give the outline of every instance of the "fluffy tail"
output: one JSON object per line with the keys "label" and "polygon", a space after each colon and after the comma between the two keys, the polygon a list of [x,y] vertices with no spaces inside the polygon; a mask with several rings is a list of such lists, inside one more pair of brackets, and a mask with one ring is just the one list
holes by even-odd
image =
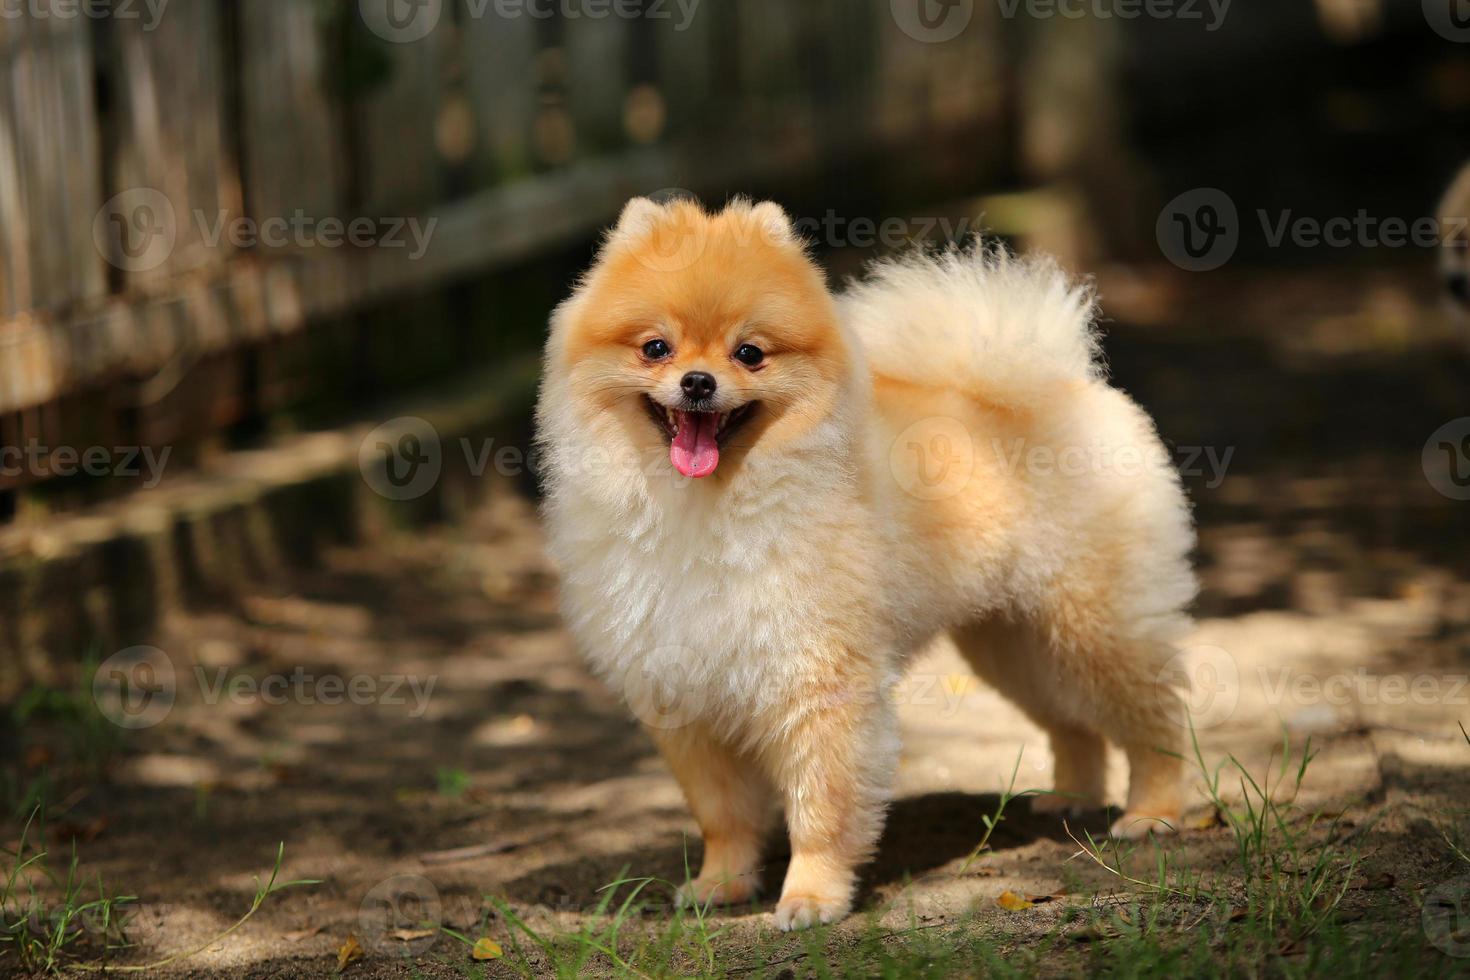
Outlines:
{"label": "fluffy tail", "polygon": [[1017,258],[1001,247],[979,243],[969,248],[916,252],[875,264],[863,280],[852,285],[841,299],[843,314],[861,342],[876,373],[901,381],[927,386],[954,386],[1008,408],[1025,409],[1047,401],[1059,386],[1101,380],[1105,375],[1095,324],[1095,299],[1090,287],[1072,282],[1050,258]]}

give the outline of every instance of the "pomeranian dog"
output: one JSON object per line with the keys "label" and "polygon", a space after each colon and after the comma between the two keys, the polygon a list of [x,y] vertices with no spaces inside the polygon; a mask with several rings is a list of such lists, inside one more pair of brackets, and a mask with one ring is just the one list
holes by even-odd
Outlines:
{"label": "pomeranian dog", "polygon": [[792,854],[774,919],[783,931],[838,920],[850,911],[858,872],[878,841],[898,755],[894,689],[910,656],[947,631],[980,676],[1016,702],[1051,738],[1055,794],[1034,800],[1036,810],[1078,809],[1103,804],[1105,738],[1122,747],[1132,772],[1126,807],[1112,833],[1131,838],[1170,829],[1180,815],[1185,708],[1178,690],[1162,682],[1197,586],[1189,563],[1193,526],[1179,480],[1147,414],[1102,379],[1091,294],[1044,261],[1015,259],[996,247],[921,253],[875,265],[866,280],[835,298],[779,205],[738,200],[714,215],[689,202],[631,201],[588,272],[552,317],[537,415],[550,549],[562,572],[564,617],[594,669],[628,700],[677,778],[704,838],[703,867],[680,901],[743,902],[755,894],[764,838],[777,804],[783,806]]}

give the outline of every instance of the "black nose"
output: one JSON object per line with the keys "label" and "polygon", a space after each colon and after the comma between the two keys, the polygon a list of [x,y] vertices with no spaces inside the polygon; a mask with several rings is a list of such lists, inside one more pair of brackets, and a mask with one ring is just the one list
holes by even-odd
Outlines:
{"label": "black nose", "polygon": [[696,371],[687,373],[682,379],[681,386],[686,396],[692,401],[701,401],[713,396],[717,389],[717,380],[709,373]]}

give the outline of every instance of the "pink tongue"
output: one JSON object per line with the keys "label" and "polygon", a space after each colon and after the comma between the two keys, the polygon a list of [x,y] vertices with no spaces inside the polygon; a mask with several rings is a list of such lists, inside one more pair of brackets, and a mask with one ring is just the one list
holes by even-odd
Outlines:
{"label": "pink tongue", "polygon": [[716,437],[717,416],[710,413],[693,413],[678,411],[676,415],[678,422],[678,430],[670,447],[670,459],[673,466],[684,476],[697,479],[708,476],[714,472],[719,462],[719,449]]}

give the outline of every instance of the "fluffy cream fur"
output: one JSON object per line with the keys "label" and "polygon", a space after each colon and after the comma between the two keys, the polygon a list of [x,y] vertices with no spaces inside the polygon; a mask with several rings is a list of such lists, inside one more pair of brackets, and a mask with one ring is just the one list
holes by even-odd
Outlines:
{"label": "fluffy cream fur", "polygon": [[[678,777],[705,838],[705,863],[689,897],[737,902],[753,894],[763,838],[776,805],[784,807],[793,856],[775,918],[782,929],[833,921],[849,912],[858,870],[876,845],[899,747],[891,693],[912,653],[948,631],[980,675],[1018,703],[1052,738],[1058,795],[1037,802],[1056,808],[1101,803],[1104,737],[1121,745],[1131,764],[1130,796],[1113,832],[1130,837],[1164,829],[1179,816],[1183,704],[1160,680],[1196,586],[1187,558],[1194,539],[1185,497],[1148,416],[1102,378],[1090,295],[1049,264],[983,249],[914,255],[875,267],[867,280],[834,299],[777,207],[736,202],[719,215],[637,200],[552,324],[538,414],[551,548],[563,574],[564,615],[594,669],[628,699]],[[720,412],[756,403],[755,420],[728,441],[715,475],[691,482],[669,465],[669,437],[648,415],[645,402],[676,408],[681,374],[706,369],[720,380]],[[751,371],[725,353],[754,338],[774,353]],[[638,353],[651,336],[670,342],[667,364]]]}

